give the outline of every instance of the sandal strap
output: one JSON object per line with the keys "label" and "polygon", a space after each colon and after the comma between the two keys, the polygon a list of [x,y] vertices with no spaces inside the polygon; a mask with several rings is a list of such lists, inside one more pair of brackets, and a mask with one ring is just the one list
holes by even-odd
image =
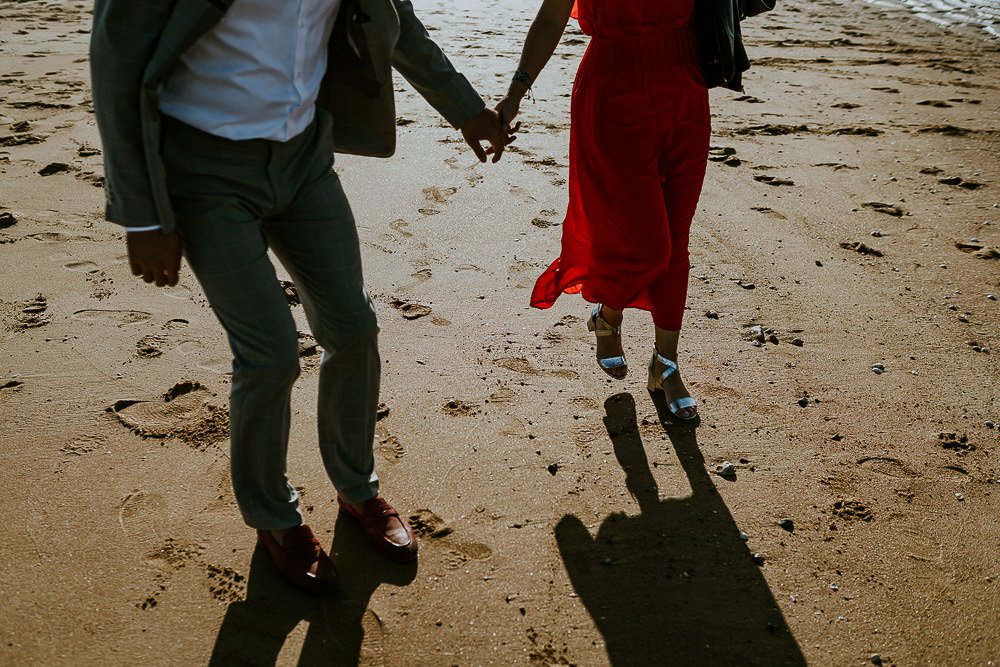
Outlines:
{"label": "sandal strap", "polygon": [[669,359],[659,354],[658,351],[654,351],[655,359],[665,367],[665,369],[660,375],[659,380],[661,384],[677,371],[678,367],[676,363]]}
{"label": "sandal strap", "polygon": [[[590,320],[591,326],[587,327],[598,336],[621,335],[621,326],[615,327],[609,324],[601,315],[601,304],[596,304],[593,309]],[[603,325],[603,328],[599,327],[598,324]]]}
{"label": "sandal strap", "polygon": [[670,409],[675,414],[683,409],[690,408],[697,408],[697,402],[694,398],[687,396],[678,399],[670,403]]}

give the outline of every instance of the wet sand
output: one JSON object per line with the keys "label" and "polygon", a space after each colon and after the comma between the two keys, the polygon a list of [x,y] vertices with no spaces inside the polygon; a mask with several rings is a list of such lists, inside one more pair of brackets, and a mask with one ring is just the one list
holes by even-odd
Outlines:
{"label": "wet sand", "polygon": [[[742,94],[714,91],[713,158],[693,230],[691,287],[680,364],[704,416],[697,431],[662,424],[665,411],[644,389],[653,326],[647,314],[630,312],[625,325],[631,374],[611,382],[596,367],[584,302],[566,296],[549,312],[527,307],[532,282],[557,253],[566,194],[570,84],[587,38],[572,29],[524,107],[525,131],[500,165],[479,165],[457,135],[399,80],[399,154],[389,161],[336,158],[358,220],[366,271],[382,323],[383,401],[375,452],[385,495],[406,512],[423,539],[419,564],[408,569],[377,560],[354,525],[340,519],[314,443],[317,351],[298,305],[304,375],[295,388],[289,466],[308,521],[335,557],[344,591],[325,600],[287,589],[240,520],[229,486],[226,437],[229,357],[224,336],[188,269],[175,289],[150,288],[128,274],[122,234],[102,220],[101,159],[87,82],[88,3],[56,4],[29,0],[0,7],[0,449],[4,457],[0,571],[0,664],[349,664],[380,665],[873,664],[987,665],[1000,660],[1000,441],[1000,372],[1000,205],[997,198],[1000,43],[977,29],[948,31],[918,18],[868,4],[787,0],[775,14],[744,24],[754,65]],[[502,93],[534,10],[533,1],[498,8],[439,0],[418,3],[418,11],[455,63],[486,96]]]}

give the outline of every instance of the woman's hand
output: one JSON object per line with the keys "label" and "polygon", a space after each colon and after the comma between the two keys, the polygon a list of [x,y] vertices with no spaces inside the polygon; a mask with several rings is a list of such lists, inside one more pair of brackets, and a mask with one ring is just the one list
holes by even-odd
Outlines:
{"label": "woman's hand", "polygon": [[509,135],[516,134],[521,126],[520,122],[513,126],[512,123],[519,113],[520,101],[520,97],[508,93],[496,106],[495,110],[499,116],[504,130]]}

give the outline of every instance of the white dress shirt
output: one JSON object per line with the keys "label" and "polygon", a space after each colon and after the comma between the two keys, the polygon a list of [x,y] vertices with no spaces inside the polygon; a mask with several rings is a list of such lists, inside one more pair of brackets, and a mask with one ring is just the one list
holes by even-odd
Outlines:
{"label": "white dress shirt", "polygon": [[[161,112],[207,133],[231,140],[262,139],[287,142],[306,129],[315,117],[315,104],[327,63],[327,44],[342,0],[235,0],[222,20],[202,36],[183,54],[161,89],[159,107]],[[157,226],[125,228],[130,232],[158,230]]]}
{"label": "white dress shirt", "polygon": [[221,21],[191,46],[168,76],[161,91],[160,111],[210,134],[233,140],[264,139],[285,142],[300,134],[313,121],[320,84],[327,64],[327,45],[341,0],[236,0]]}

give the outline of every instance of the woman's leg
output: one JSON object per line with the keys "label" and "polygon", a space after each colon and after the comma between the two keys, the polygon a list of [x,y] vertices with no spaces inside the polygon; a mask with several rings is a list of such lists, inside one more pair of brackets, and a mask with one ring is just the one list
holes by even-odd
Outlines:
{"label": "woman's leg", "polygon": [[[596,337],[596,358],[601,359],[606,359],[614,357],[624,357],[624,352],[622,344],[622,336],[618,335],[602,335]],[[612,327],[617,329],[623,324],[623,311],[613,309],[606,305],[601,304],[598,315]],[[615,371],[606,371],[619,379],[625,376],[626,369],[622,368]]]}

